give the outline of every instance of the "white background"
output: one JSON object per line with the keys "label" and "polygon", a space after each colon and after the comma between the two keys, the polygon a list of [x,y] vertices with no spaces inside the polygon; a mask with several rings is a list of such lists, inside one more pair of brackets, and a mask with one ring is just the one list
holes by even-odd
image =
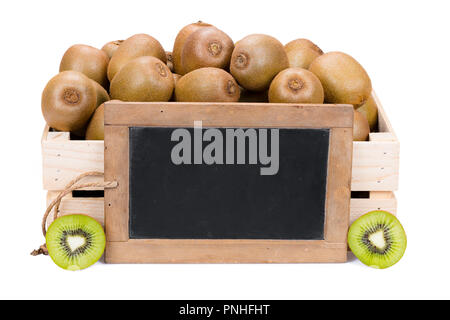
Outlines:
{"label": "white background", "polygon": [[[0,213],[0,298],[64,298],[227,299],[337,299],[449,298],[450,233],[448,125],[450,120],[449,89],[450,85],[449,40],[450,21],[448,1],[231,1],[131,1],[2,1],[0,5],[0,86],[1,100]],[[213,24],[227,33],[236,41],[251,33],[265,33],[274,36],[284,43],[302,37],[311,39],[325,51],[343,51],[355,57],[366,69],[401,142],[400,183],[398,213],[408,235],[408,248],[404,257],[398,264],[388,270],[373,270],[354,260],[345,264],[301,265],[108,265],[99,263],[81,272],[67,272],[55,266],[49,257],[31,257],[28,253],[44,241],[40,231],[41,217],[45,209],[45,193],[42,187],[42,169],[40,139],[44,124],[40,106],[40,95],[47,81],[58,72],[59,62],[65,50],[73,44],[81,43],[99,47],[110,40],[123,39],[137,33],[148,33],[158,39],[170,51],[179,28],[200,19]]]}

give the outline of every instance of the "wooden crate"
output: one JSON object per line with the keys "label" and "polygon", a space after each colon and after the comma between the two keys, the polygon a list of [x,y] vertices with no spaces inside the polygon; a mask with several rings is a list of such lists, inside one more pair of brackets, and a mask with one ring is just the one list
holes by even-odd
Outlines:
{"label": "wooden crate", "polygon": [[[394,191],[398,190],[399,170],[399,142],[382,106],[374,92],[373,95],[378,107],[378,132],[370,133],[369,141],[359,142],[353,142],[352,195],[350,216],[352,221],[362,214],[372,210],[383,209],[395,214],[397,207]],[[90,171],[104,171],[104,141],[71,140],[69,132],[53,132],[46,126],[42,138],[43,174],[43,188],[48,191],[48,200],[53,199],[59,190],[63,190],[68,183],[80,174]],[[66,197],[63,201],[60,209],[62,214],[77,213],[83,213],[91,215],[103,222],[103,197],[98,197],[98,192],[94,198],[87,193],[81,193]],[[95,177],[82,180],[86,182],[99,182],[102,178]]]}

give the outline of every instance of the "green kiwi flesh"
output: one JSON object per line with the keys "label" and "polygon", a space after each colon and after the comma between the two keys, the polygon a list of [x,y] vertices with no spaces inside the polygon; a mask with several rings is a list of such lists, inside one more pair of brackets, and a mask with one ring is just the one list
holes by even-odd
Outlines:
{"label": "green kiwi flesh", "polygon": [[147,56],[143,56],[130,61],[119,71],[112,81],[110,89],[111,98],[123,101],[137,102],[168,101],[172,95],[174,87],[174,79],[171,72],[165,63],[155,57]]}
{"label": "green kiwi flesh", "polygon": [[41,106],[43,115],[47,123],[50,127],[60,131],[76,131],[83,128],[95,110],[98,102],[96,86],[93,81],[83,74],[76,71],[64,71],[52,78],[47,84],[43,91],[42,95]]}
{"label": "green kiwi flesh", "polygon": [[91,79],[97,82],[104,87],[107,88],[109,84],[107,76],[107,70],[109,62],[109,57],[105,52],[99,49],[86,45],[77,44],[70,47],[65,53],[62,58],[59,71],[61,72],[71,70],[81,72]]}
{"label": "green kiwi flesh", "polygon": [[309,40],[305,39],[297,39],[292,41],[285,45],[285,49],[289,60],[290,67],[297,67],[301,68],[308,69],[314,59],[315,59],[324,53],[319,47]]}
{"label": "green kiwi flesh", "polygon": [[367,141],[370,133],[370,129],[369,124],[366,117],[361,113],[357,111],[354,111],[353,135],[353,141]]}
{"label": "green kiwi flesh", "polygon": [[60,267],[66,270],[75,271],[87,268],[97,262],[101,257],[104,251],[106,242],[104,230],[100,224],[94,219],[85,215],[75,214],[77,215],[68,215],[60,217],[53,222],[48,229],[46,236],[46,244],[49,255],[54,262]]}
{"label": "green kiwi flesh", "polygon": [[369,126],[371,131],[375,131],[376,128],[378,123],[378,110],[377,105],[372,95],[364,104],[356,109],[356,110],[364,115],[367,119],[369,123]]}
{"label": "green kiwi flesh", "polygon": [[269,103],[311,103],[322,104],[324,100],[324,92],[320,81],[314,74],[307,70],[300,68],[289,68],[280,72],[273,80],[269,89]]}
{"label": "green kiwi flesh", "polygon": [[159,59],[165,63],[167,62],[167,58],[166,53],[159,41],[147,34],[137,34],[125,40],[117,49],[112,57],[108,66],[107,74],[110,82],[122,67],[135,58],[145,56],[151,56]]}
{"label": "green kiwi flesh", "polygon": [[322,55],[315,59],[310,66],[309,70],[315,74],[320,80],[323,86],[325,94],[325,102],[340,104],[351,104],[357,107],[361,105],[370,98],[372,90],[371,81],[367,73],[364,69],[353,57],[341,52],[331,52]]}
{"label": "green kiwi flesh", "polygon": [[246,37],[236,43],[232,54],[230,68],[231,73],[241,86],[248,90],[255,91],[262,91],[268,89],[273,78],[281,71],[289,67],[289,61],[283,45],[276,39],[270,36],[261,34],[254,34]]}
{"label": "green kiwi flesh", "polygon": [[384,269],[394,265],[402,258],[407,246],[407,237],[402,225],[396,217],[385,211],[374,211],[366,214],[357,219],[351,226],[348,233],[348,243],[351,250],[356,257],[363,263],[371,267],[379,269]]}
{"label": "green kiwi flesh", "polygon": [[117,40],[115,41],[111,41],[107,43],[103,46],[101,50],[103,50],[108,56],[110,58],[112,57],[118,48],[124,40]]}
{"label": "green kiwi flesh", "polygon": [[177,81],[175,92],[176,101],[181,102],[235,102],[239,101],[240,94],[240,90],[238,85],[231,75],[222,69],[209,67],[197,69],[185,75]]}
{"label": "green kiwi flesh", "polygon": [[200,28],[191,34],[187,38],[183,47],[181,57],[181,62],[183,73],[182,75],[203,67],[213,67],[225,69],[229,67],[231,57],[234,47],[234,42],[226,33],[212,26],[208,27]]}

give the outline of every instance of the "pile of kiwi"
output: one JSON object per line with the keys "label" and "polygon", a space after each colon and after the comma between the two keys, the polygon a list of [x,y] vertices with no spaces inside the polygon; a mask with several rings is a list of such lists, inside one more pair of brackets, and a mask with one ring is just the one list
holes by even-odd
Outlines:
{"label": "pile of kiwi", "polygon": [[[367,72],[353,57],[341,52],[323,52],[316,44],[306,39],[296,39],[284,45],[272,36],[261,34],[252,34],[235,43],[225,32],[208,23],[198,22],[187,25],[181,29],[176,37],[172,51],[166,51],[158,40],[147,34],[136,34],[127,39],[108,42],[100,49],[80,44],[70,47],[61,58],[59,73],[48,82],[42,94],[42,111],[49,128],[58,131],[68,131],[80,139],[104,140],[104,103],[111,100],[130,102],[231,102],[326,104],[350,104],[354,106],[354,141],[367,141],[370,132],[377,129],[377,107],[372,95],[372,84]],[[85,216],[77,215],[57,219],[49,230],[47,238],[48,251],[57,264],[67,269],[80,269],[88,266],[99,259],[104,248],[103,228]],[[403,254],[406,243],[395,219],[385,214],[373,214],[351,228],[349,235],[349,246],[369,265],[384,267],[392,265],[393,250],[395,249],[395,260]],[[371,256],[378,256],[382,261],[376,259]]]}
{"label": "pile of kiwi", "polygon": [[229,102],[339,104],[352,104],[356,110],[354,120],[354,141],[366,141],[370,132],[377,129],[377,106],[371,95],[372,89],[371,81],[366,71],[354,58],[341,52],[324,53],[316,44],[306,39],[296,39],[284,45],[272,36],[261,34],[252,34],[235,43],[225,32],[208,23],[198,22],[187,25],[181,29],[176,37],[172,51],[166,51],[157,39],[147,34],[136,34],[127,39],[107,42],[101,49],[79,44],[70,47],[61,58],[59,73],[49,81],[42,95],[42,110],[45,120],[53,130],[70,132],[79,139],[103,140],[103,103],[111,99],[135,102]]}

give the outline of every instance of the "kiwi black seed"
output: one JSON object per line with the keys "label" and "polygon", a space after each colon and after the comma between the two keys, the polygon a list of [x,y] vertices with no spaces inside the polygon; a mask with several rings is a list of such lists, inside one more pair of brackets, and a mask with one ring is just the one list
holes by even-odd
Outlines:
{"label": "kiwi black seed", "polygon": [[190,24],[182,28],[177,35],[172,52],[173,59],[174,71],[178,74],[183,75],[185,74],[182,68],[181,57],[182,51],[187,38],[194,32],[199,29],[205,27],[209,27],[212,25],[207,23],[201,21],[194,23]]}
{"label": "kiwi black seed", "polygon": [[159,41],[147,34],[137,34],[125,40],[117,49],[111,59],[108,67],[107,74],[110,82],[122,67],[130,61],[138,57],[147,56],[151,56],[159,59],[165,63],[167,62],[166,53]]}
{"label": "kiwi black seed", "polygon": [[76,214],[78,215],[68,215],[60,217],[53,222],[48,229],[46,236],[46,244],[49,255],[58,266],[66,270],[75,271],[87,268],[99,260],[104,252],[106,241],[104,230],[100,224],[94,219],[88,216]]}
{"label": "kiwi black seed", "polygon": [[208,67],[213,67],[225,69],[229,67],[231,57],[234,47],[234,43],[228,35],[222,31],[212,26],[208,27],[200,28],[192,33],[187,37],[181,53],[181,63],[184,74],[199,68]]}
{"label": "kiwi black seed", "polygon": [[143,56],[129,61],[116,75],[112,81],[110,89],[111,98],[123,101],[145,102],[158,101],[169,101],[172,95],[174,87],[174,79],[171,72],[165,63],[155,57],[147,56]]}
{"label": "kiwi black seed", "polygon": [[254,34],[244,38],[236,43],[232,55],[230,67],[230,72],[242,87],[248,90],[255,91],[262,91],[268,89],[273,78],[281,71],[289,67],[289,61],[283,45],[276,39],[270,36],[261,34]]}
{"label": "kiwi black seed", "polygon": [[101,50],[102,50],[107,54],[110,59],[124,40],[117,40],[115,41],[111,41],[107,43],[103,46]]}
{"label": "kiwi black seed", "polygon": [[107,70],[109,62],[109,57],[104,51],[87,45],[78,44],[70,47],[65,53],[62,58],[59,71],[61,72],[71,70],[81,72],[91,79],[97,82],[104,87],[107,88],[109,84],[107,76]]}
{"label": "kiwi black seed", "polygon": [[353,141],[367,141],[369,136],[370,130],[369,124],[367,118],[361,113],[355,110],[354,113],[353,134]]}
{"label": "kiwi black seed", "polygon": [[305,39],[297,39],[292,41],[285,45],[285,49],[289,60],[290,67],[297,67],[301,68],[308,69],[314,59],[323,54],[323,51],[315,44],[309,40]]}
{"label": "kiwi black seed", "polygon": [[307,70],[300,68],[289,68],[282,71],[275,77],[270,86],[269,91],[269,103],[311,103],[322,104],[324,100],[324,92],[320,81],[314,74]]}
{"label": "kiwi black seed", "polygon": [[403,257],[407,244],[407,237],[402,225],[396,217],[385,211],[373,211],[362,216],[355,221],[351,226],[348,233],[348,243],[351,250],[356,257],[363,263],[371,267],[379,269],[387,268],[397,263]]}
{"label": "kiwi black seed", "polygon": [[240,92],[238,85],[231,75],[222,69],[209,67],[197,69],[185,75],[180,79],[178,81],[175,90],[176,101],[183,102],[239,102]]}
{"label": "kiwi black seed", "polygon": [[47,84],[42,94],[41,106],[43,115],[47,123],[50,127],[60,131],[75,131],[83,128],[97,107],[97,91],[93,81],[83,74],[76,71],[64,71],[52,78]]}

